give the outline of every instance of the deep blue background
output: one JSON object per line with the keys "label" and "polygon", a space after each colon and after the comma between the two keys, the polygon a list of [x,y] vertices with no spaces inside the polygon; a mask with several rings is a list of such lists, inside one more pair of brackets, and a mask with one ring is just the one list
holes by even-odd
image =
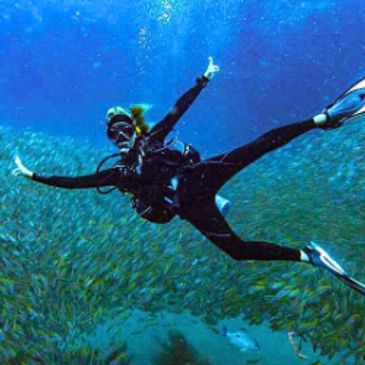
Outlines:
{"label": "deep blue background", "polygon": [[109,143],[105,138],[104,118],[107,108],[116,104],[127,105],[136,102],[144,102],[155,105],[149,113],[150,121],[158,121],[181,95],[206,68],[208,56],[212,55],[221,70],[178,125],[183,140],[190,142],[202,150],[204,155],[219,152],[250,140],[269,128],[310,116],[319,111],[350,84],[365,73],[365,2],[361,0],[332,1],[228,0],[202,1],[195,0],[81,1],[4,1],[0,3],[0,124],[23,129],[29,127],[34,130],[92,141],[99,145]]}

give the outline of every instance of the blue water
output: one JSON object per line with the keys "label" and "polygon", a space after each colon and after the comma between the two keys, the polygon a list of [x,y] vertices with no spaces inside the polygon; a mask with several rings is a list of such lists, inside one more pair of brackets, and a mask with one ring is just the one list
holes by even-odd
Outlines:
{"label": "blue water", "polygon": [[[88,143],[98,148],[113,149],[106,137],[105,114],[109,107],[143,102],[153,106],[146,116],[149,121],[157,122],[164,116],[182,93],[186,91],[205,70],[211,55],[220,70],[177,125],[182,140],[198,148],[204,157],[221,152],[249,141],[272,128],[309,117],[319,112],[351,84],[365,74],[365,2],[361,0],[312,1],[252,0],[199,0],[75,1],[1,1],[0,6],[0,125],[19,132],[28,130],[63,139],[70,136],[78,147]],[[357,184],[354,195],[344,192],[338,199],[340,205],[349,201],[347,209],[355,207],[362,191],[359,174],[363,154],[357,159],[344,160],[341,169],[352,172],[329,181],[328,190],[337,192],[346,175],[346,189],[351,189],[353,180]],[[221,339],[217,334],[209,336],[199,321],[192,338],[206,350],[212,345],[216,353]],[[266,329],[252,329],[265,338],[267,351],[261,364],[269,364],[277,345],[287,340],[284,332],[270,343]],[[186,330],[192,324],[184,317],[169,318],[169,314],[158,322],[157,331],[162,331],[163,325],[174,327],[177,323]],[[140,343],[134,337],[129,345],[144,362],[149,353],[140,350]],[[286,361],[299,361],[285,342]],[[33,163],[40,148],[24,144],[24,150],[34,148]],[[147,348],[153,337],[142,330]],[[126,326],[136,331],[138,320]],[[348,219],[357,220],[358,227],[362,224],[355,214]],[[238,364],[240,354],[237,349],[234,357]],[[326,172],[332,169],[332,160],[326,166]],[[345,135],[356,133],[352,128]],[[250,235],[258,232],[253,226]],[[218,355],[220,365],[225,362]],[[280,239],[287,239],[284,232]]]}
{"label": "blue water", "polygon": [[185,139],[209,154],[249,140],[271,127],[309,116],[320,110],[364,71],[365,41],[363,36],[365,29],[364,17],[365,3],[359,0],[339,1],[188,1],[148,1],[131,2],[109,1],[3,1],[0,5],[1,14],[0,31],[0,106],[2,123],[21,129],[28,128],[48,132],[56,135],[87,139],[99,145],[106,144],[104,124],[105,109],[116,104],[127,105],[134,102],[144,102],[155,105],[149,116],[150,120],[157,121],[166,113],[180,94],[192,85],[195,78],[205,70],[208,56],[214,56],[222,70],[181,122],[179,128]]}

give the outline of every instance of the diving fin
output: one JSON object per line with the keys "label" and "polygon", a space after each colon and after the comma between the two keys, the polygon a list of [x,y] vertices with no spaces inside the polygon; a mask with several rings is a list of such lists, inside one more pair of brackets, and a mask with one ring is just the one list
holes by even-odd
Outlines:
{"label": "diving fin", "polygon": [[322,128],[326,129],[329,128],[335,128],[341,125],[346,121],[350,119],[356,118],[365,113],[365,76],[359,80],[340,96],[331,104],[325,108],[325,110],[321,113],[327,115],[328,122],[324,124]]}
{"label": "diving fin", "polygon": [[365,285],[362,283],[350,277],[344,269],[322,248],[317,244],[312,242],[303,250],[308,256],[312,265],[326,269],[340,280],[361,294],[365,296]]}

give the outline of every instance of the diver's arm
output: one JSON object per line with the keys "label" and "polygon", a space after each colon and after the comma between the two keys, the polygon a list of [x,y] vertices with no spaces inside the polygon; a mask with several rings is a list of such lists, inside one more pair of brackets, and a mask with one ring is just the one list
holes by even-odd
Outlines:
{"label": "diver's arm", "polygon": [[33,174],[31,179],[38,182],[48,185],[58,187],[69,189],[74,189],[93,188],[105,186],[115,186],[115,177],[116,169],[108,169],[95,174],[75,177],[57,176],[50,176],[42,175],[34,173]]}
{"label": "diver's arm", "polygon": [[92,188],[104,186],[112,186],[116,185],[117,177],[117,170],[112,168],[100,172],[95,174],[76,177],[54,176],[48,176],[35,173],[26,168],[22,163],[17,155],[15,161],[18,167],[18,168],[13,171],[13,174],[17,176],[22,176],[27,178],[47,185],[69,189],[73,189]]}
{"label": "diver's arm", "polygon": [[163,138],[169,133],[177,122],[192,104],[199,94],[207,84],[212,77],[213,77],[215,72],[219,71],[219,67],[213,63],[213,58],[209,56],[209,63],[207,68],[204,74],[200,77],[196,79],[196,85],[191,88],[178,99],[174,106],[166,116],[151,130],[150,135],[157,135]]}
{"label": "diver's arm", "polygon": [[155,126],[154,126],[150,132],[151,135],[156,136],[163,138],[170,133],[173,128],[178,121],[191,105],[205,86],[206,86],[209,80],[204,76],[202,76],[196,79],[196,85],[191,88],[178,99],[174,106],[164,118]]}

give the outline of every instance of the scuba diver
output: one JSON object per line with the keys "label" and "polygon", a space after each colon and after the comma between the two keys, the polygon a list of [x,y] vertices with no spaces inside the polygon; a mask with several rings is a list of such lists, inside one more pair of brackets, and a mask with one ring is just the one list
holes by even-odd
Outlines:
{"label": "scuba diver", "polygon": [[12,172],[43,184],[70,189],[112,187],[108,192],[116,188],[123,193],[129,192],[132,196],[132,205],[143,219],[156,223],[167,223],[176,215],[189,222],[213,243],[235,260],[283,260],[309,263],[314,266],[324,268],[355,290],[365,295],[365,285],[351,278],[329,254],[313,241],[303,249],[290,248],[263,241],[244,241],[234,233],[224,218],[229,202],[217,194],[224,184],[240,171],[267,153],[277,149],[303,134],[316,128],[329,129],[340,127],[344,122],[357,117],[365,111],[365,79],[358,81],[322,112],[312,118],[271,130],[252,142],[217,156],[202,160],[198,151],[191,146],[175,138],[168,137],[175,125],[219,69],[210,56],[209,63],[204,74],[196,79],[195,85],[179,98],[174,106],[162,120],[151,128],[144,122],[143,108],[134,107],[127,110],[120,107],[113,107],[107,111],[107,136],[119,149],[118,153],[108,157],[118,157],[118,161],[110,168],[99,171],[101,166],[107,158],[102,161],[94,174],[76,177],[56,176],[49,176],[33,172],[25,167],[17,155],[15,161],[18,167]]}

